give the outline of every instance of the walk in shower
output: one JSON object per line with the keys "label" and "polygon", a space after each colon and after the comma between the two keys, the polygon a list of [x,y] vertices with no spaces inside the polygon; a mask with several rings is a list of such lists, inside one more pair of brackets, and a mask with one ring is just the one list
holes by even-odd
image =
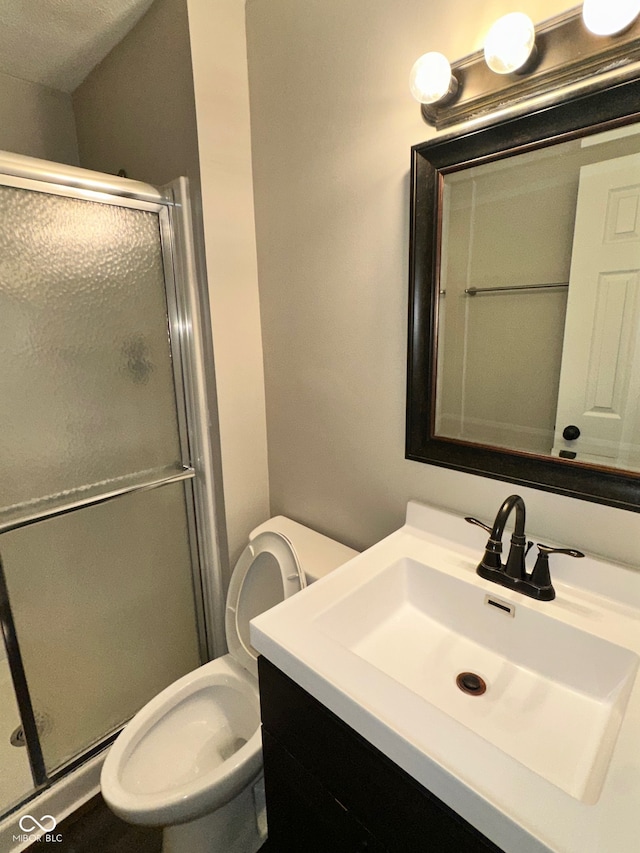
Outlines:
{"label": "walk in shower", "polygon": [[0,614],[3,638],[0,644],[0,819],[100,749],[152,695],[220,650],[220,572],[215,532],[216,507],[212,479],[212,454],[205,401],[208,388],[198,287],[195,279],[186,180],[159,191],[146,185],[10,155],[0,155]]}

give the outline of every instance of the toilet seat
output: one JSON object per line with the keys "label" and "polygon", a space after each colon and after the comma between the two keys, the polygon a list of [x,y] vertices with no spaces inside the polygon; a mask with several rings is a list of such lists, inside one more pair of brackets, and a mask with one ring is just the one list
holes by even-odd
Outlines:
{"label": "toilet seat", "polygon": [[109,807],[124,820],[135,824],[164,826],[166,850],[198,853],[218,848],[234,853],[258,850],[263,839],[257,818],[259,799],[255,786],[260,784],[262,761],[259,695],[257,676],[257,653],[250,643],[249,620],[292,595],[355,555],[355,551],[280,515],[255,528],[236,565],[230,583],[225,612],[225,625],[229,653],[204,665],[171,684],[135,715],[111,746],[101,773],[102,794]]}
{"label": "toilet seat", "polygon": [[225,629],[228,648],[233,658],[252,674],[257,676],[257,652],[250,643],[249,624],[251,619],[296,593],[306,586],[305,575],[295,552],[286,536],[273,530],[262,530],[243,551],[233,572],[228,591],[225,613]]}
{"label": "toilet seat", "polygon": [[[179,679],[155,697],[132,719],[112,746],[103,767],[101,780],[103,795],[114,812],[130,823],[163,826],[195,819],[206,812],[214,789],[218,804],[228,802],[261,770],[261,734],[257,683],[229,654],[204,665]],[[214,749],[226,740],[214,732],[203,730],[201,750],[195,752],[194,771],[180,778],[179,757],[175,733],[195,725],[203,729],[202,723],[209,719],[209,710],[217,704],[245,742],[226,760],[204,762],[198,753]]]}
{"label": "toilet seat", "polygon": [[[102,773],[103,793],[113,811],[132,823],[170,825],[195,819],[205,811],[214,789],[217,804],[227,802],[261,770],[261,738],[257,678],[257,653],[249,643],[249,622],[253,618],[306,586],[306,579],[289,537],[264,525],[254,531],[233,572],[227,597],[225,624],[229,653],[202,666],[175,682],[148,703],[131,721],[111,748]],[[181,777],[179,756],[170,757],[173,744],[172,732],[215,715],[215,707],[230,690],[238,696],[232,717],[244,717],[245,742],[224,761],[207,766],[200,755],[193,755],[193,769],[190,775]],[[157,751],[161,765],[155,764],[154,755]],[[220,738],[211,736],[212,743]]]}

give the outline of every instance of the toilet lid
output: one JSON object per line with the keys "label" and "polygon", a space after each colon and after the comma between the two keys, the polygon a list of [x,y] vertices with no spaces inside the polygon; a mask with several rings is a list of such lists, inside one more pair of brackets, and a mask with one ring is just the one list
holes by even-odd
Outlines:
{"label": "toilet lid", "polygon": [[306,585],[303,571],[289,541],[279,533],[268,531],[259,534],[245,549],[240,557],[232,575],[228,592],[225,619],[226,638],[229,651],[234,658],[250,672],[257,673],[257,652],[250,644],[249,626],[250,620],[294,594]]}

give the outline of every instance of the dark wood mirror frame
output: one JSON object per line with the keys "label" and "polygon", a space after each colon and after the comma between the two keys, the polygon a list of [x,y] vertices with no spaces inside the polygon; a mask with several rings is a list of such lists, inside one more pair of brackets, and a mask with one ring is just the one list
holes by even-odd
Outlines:
{"label": "dark wood mirror frame", "polygon": [[434,436],[441,202],[444,175],[468,165],[475,165],[634,122],[640,121],[640,80],[632,80],[489,127],[414,146],[412,150],[411,190],[409,322],[406,422],[406,458],[626,509],[640,512],[640,474],[568,460],[531,454]]}

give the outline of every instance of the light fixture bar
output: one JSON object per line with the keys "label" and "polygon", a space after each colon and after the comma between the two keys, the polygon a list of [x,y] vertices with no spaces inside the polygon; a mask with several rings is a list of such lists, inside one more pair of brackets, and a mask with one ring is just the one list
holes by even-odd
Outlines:
{"label": "light fixture bar", "polygon": [[[580,6],[544,22],[536,27],[537,62],[534,70],[528,74],[494,74],[487,65],[482,50],[452,64],[452,71],[459,83],[458,96],[454,103],[421,104],[422,115],[427,123],[440,129],[473,119],[479,119],[513,104],[524,103],[541,94],[569,87],[584,81],[591,91],[598,89],[598,75],[602,75],[602,88],[611,84],[611,72],[616,71],[621,81],[637,74],[634,64],[640,62],[640,18],[623,32],[611,37],[596,36],[585,27]],[[558,91],[558,100],[562,100],[562,92]]]}

